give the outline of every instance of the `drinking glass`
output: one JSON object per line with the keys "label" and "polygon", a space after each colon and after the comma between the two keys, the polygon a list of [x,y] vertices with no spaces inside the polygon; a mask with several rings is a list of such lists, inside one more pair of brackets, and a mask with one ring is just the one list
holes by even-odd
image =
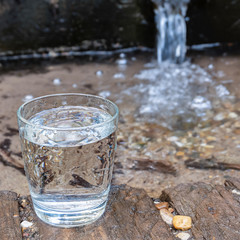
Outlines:
{"label": "drinking glass", "polygon": [[49,224],[60,227],[74,227],[89,224],[101,217],[105,210],[111,182],[116,144],[116,133],[118,122],[118,109],[116,105],[108,100],[97,96],[72,93],[66,94],[57,94],[40,97],[25,103],[20,107],[17,113],[21,146],[24,160],[25,172],[28,180],[30,192],[35,212],[40,219]]}

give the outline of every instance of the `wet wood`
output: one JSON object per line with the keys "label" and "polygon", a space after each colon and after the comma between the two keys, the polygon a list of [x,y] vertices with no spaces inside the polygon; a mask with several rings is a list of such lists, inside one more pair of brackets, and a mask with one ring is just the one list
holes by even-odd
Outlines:
{"label": "wet wood", "polygon": [[153,161],[153,160],[142,158],[127,158],[128,160],[132,162],[132,166],[130,169],[137,171],[153,171],[165,173],[172,174],[176,174],[176,170],[171,164],[166,162],[167,161],[157,160]]}
{"label": "wet wood", "polygon": [[209,239],[225,240],[232,239],[240,239],[240,207],[239,203],[240,191],[240,181],[236,179],[229,179],[225,183],[226,187],[218,185],[214,187],[206,183],[184,184],[178,185],[177,187],[164,190],[161,196],[161,200],[170,202],[169,203],[174,207],[178,214],[183,215],[190,216],[193,222],[192,233],[194,239],[202,240]]}
{"label": "wet wood", "polygon": [[0,239],[3,240],[18,240],[22,239],[22,236],[20,226],[20,222],[18,206],[17,195],[16,193],[8,191],[1,191],[0,194]]}
{"label": "wet wood", "polygon": [[212,158],[204,159],[189,159],[185,161],[185,165],[190,168],[205,169],[215,169],[224,170],[231,169],[240,170],[240,164],[236,164],[220,162],[217,162],[217,159],[214,157],[210,157]]}
{"label": "wet wood", "polygon": [[[33,240],[46,239],[53,240],[57,239],[66,240],[71,239],[92,240],[113,240],[138,239],[157,240],[161,239],[168,240],[173,240],[178,231],[171,229],[161,218],[159,212],[154,205],[152,199],[148,196],[144,190],[133,188],[124,185],[112,187],[106,211],[103,217],[95,223],[87,226],[68,229],[56,228],[46,224],[37,218],[30,203],[29,197],[20,197],[18,202],[17,194],[12,192],[0,192],[0,200],[1,208],[0,217],[1,239],[12,239],[16,240],[21,239],[21,230],[18,209],[19,205],[21,222],[25,220],[32,223],[32,227],[23,231],[23,239],[29,238]],[[161,200],[169,203],[174,209],[175,214],[189,216],[192,218],[192,227],[188,232],[192,237],[192,239],[202,240],[211,239],[219,240],[240,239],[240,179],[236,178],[230,178],[226,180],[224,187],[220,185],[214,186],[201,182],[190,184],[181,184],[173,188],[164,190],[160,198]]]}
{"label": "wet wood", "polygon": [[47,239],[51,240],[60,239],[65,240],[69,239],[94,240],[124,240],[129,239],[134,240],[145,239],[160,240],[158,239],[170,240],[174,239],[169,228],[162,220],[159,215],[159,211],[155,207],[152,200],[149,198],[144,190],[136,189],[124,186],[112,187],[109,201],[106,212],[102,218],[94,224],[84,227],[69,229],[54,228],[44,223],[37,219],[37,223],[39,226],[40,239]]}

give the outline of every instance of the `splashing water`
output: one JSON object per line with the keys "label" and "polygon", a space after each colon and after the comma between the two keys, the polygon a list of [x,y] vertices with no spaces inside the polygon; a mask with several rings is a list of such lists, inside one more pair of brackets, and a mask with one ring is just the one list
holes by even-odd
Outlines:
{"label": "splashing water", "polygon": [[181,63],[184,61],[186,52],[186,25],[184,17],[185,17],[189,0],[152,0],[156,3],[157,7],[155,10],[156,25],[158,30],[157,45],[157,56],[159,65],[163,61],[167,60],[171,62],[177,63]]}
{"label": "splashing water", "polygon": [[147,68],[138,73],[134,77],[140,80],[140,83],[132,87],[127,89],[122,92],[123,98],[128,97],[134,97],[133,101],[137,104],[137,109],[135,116],[140,120],[145,120],[149,122],[157,122],[166,127],[173,128],[182,123],[195,123],[199,118],[207,120],[208,114],[213,107],[217,99],[223,99],[229,95],[229,92],[224,85],[219,85],[212,80],[211,74],[199,66],[187,61],[181,64],[177,64],[166,62],[162,63],[161,65],[155,64],[155,68],[152,63],[150,68],[148,65]]}

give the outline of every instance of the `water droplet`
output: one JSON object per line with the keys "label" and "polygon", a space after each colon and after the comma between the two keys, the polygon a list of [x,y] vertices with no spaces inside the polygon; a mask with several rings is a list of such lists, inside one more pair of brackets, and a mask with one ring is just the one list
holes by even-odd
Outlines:
{"label": "water droplet", "polygon": [[125,74],[121,73],[118,73],[114,74],[113,78],[118,79],[124,79],[125,78]]}
{"label": "water droplet", "polygon": [[34,97],[31,95],[27,95],[21,100],[24,102],[26,102],[32,100]]}
{"label": "water droplet", "polygon": [[217,85],[219,86],[216,86],[216,93],[219,97],[223,97],[229,95],[230,93],[225,86],[221,85]]}
{"label": "water droplet", "polygon": [[57,86],[61,85],[61,80],[59,78],[55,78],[53,81],[53,84]]}
{"label": "water droplet", "polygon": [[111,92],[109,91],[101,91],[103,92],[99,92],[99,96],[100,96],[104,98],[106,98],[110,96],[111,94]]}
{"label": "water droplet", "polygon": [[126,54],[124,53],[122,53],[118,56],[121,58],[125,58],[126,56]]}
{"label": "water droplet", "polygon": [[208,69],[212,69],[211,70],[214,68],[213,64],[209,64],[208,67]]}
{"label": "water droplet", "polygon": [[118,65],[126,65],[127,63],[127,59],[123,58],[125,59],[118,59],[117,62]]}
{"label": "water droplet", "polygon": [[101,77],[103,75],[103,71],[99,70],[98,71],[97,70],[95,74],[97,75],[95,76]]}

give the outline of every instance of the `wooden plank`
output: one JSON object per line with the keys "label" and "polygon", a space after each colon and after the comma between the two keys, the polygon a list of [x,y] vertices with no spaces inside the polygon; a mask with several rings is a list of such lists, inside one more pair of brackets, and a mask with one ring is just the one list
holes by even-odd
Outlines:
{"label": "wooden plank", "polygon": [[143,239],[150,240],[160,240],[158,239],[170,240],[174,239],[169,228],[162,220],[152,201],[144,190],[136,189],[124,186],[113,187],[110,194],[110,197],[105,214],[100,220],[93,224],[83,227],[68,229],[55,228],[48,225],[36,218],[40,236],[40,239],[44,239],[53,240],[57,239],[66,240],[70,239],[93,240],[124,240],[128,239],[135,240],[139,240]]}
{"label": "wooden plank", "polygon": [[[164,190],[160,198],[164,201],[168,201],[174,207],[178,214],[183,215],[191,216],[193,221],[192,234],[194,239],[201,240],[211,239],[219,240],[240,239],[240,206],[233,193],[223,186],[218,185],[214,187],[208,184],[202,183],[197,183],[193,184],[182,184],[177,186],[177,187]],[[228,180],[229,184],[232,180]]]}
{"label": "wooden plank", "polygon": [[19,214],[17,194],[13,192],[7,191],[0,191],[0,239],[3,240],[18,240],[22,239]]}

